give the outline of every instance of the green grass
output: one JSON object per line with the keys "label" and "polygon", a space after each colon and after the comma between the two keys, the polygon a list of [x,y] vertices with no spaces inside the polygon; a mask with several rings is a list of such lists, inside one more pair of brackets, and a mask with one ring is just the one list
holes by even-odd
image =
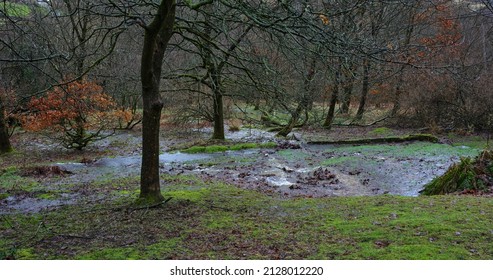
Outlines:
{"label": "green grass", "polygon": [[212,153],[228,151],[229,150],[234,151],[248,149],[272,148],[276,147],[277,144],[273,142],[268,142],[266,143],[243,143],[231,145],[221,145],[199,146],[193,146],[182,150],[180,152],[193,154],[198,153]]}
{"label": "green grass", "polygon": [[463,139],[458,140],[453,142],[452,146],[459,147],[467,147],[475,149],[483,149],[490,148],[492,147],[491,143],[481,137],[477,136],[475,137],[471,137]]}
{"label": "green grass", "polygon": [[302,160],[311,157],[311,154],[307,153],[300,149],[288,149],[284,150],[280,150],[278,153],[278,155],[282,156],[284,159],[289,160]]}
{"label": "green grass", "polygon": [[18,17],[23,18],[28,17],[31,13],[31,8],[28,6],[24,4],[9,2],[10,1],[0,2],[0,11],[4,12],[7,16],[12,17]]}
{"label": "green grass", "polygon": [[321,165],[326,166],[335,166],[341,164],[347,164],[354,165],[356,166],[361,159],[361,158],[356,157],[352,156],[347,156],[345,157],[335,157],[325,160],[321,162]]}
{"label": "green grass", "polygon": [[443,156],[449,157],[454,156],[460,157],[461,156],[477,156],[481,150],[472,148],[465,149],[460,147],[457,147],[435,143],[419,142],[414,142],[414,143],[394,145],[371,145],[349,146],[340,146],[326,150],[329,152],[350,154],[353,153],[359,153],[367,155],[371,155],[399,157],[407,157],[411,156],[416,157]]}
{"label": "green grass", "polygon": [[378,127],[380,128],[376,128],[369,132],[369,134],[383,136],[389,136],[394,134],[393,130],[389,128],[385,127]]}
{"label": "green grass", "polygon": [[[101,204],[96,203],[66,206],[53,211],[36,214],[13,214],[2,218],[0,222],[0,256],[12,254],[19,259],[274,259],[278,258],[287,259],[493,259],[493,202],[490,198],[458,196],[414,197],[380,196],[368,197],[308,198],[285,199],[238,188],[219,182],[204,180],[194,176],[179,176],[163,175],[164,184],[163,195],[174,197],[164,207],[138,210],[123,210],[121,206],[130,205],[135,196]],[[131,193],[137,186],[128,189]]]}
{"label": "green grass", "polygon": [[42,187],[39,182],[31,178],[20,176],[17,168],[11,167],[0,171],[0,192],[14,192],[19,191],[30,192],[42,189]]}

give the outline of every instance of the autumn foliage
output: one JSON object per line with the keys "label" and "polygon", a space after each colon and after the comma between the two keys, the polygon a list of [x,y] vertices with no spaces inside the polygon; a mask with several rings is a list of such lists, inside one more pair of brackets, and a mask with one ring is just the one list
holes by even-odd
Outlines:
{"label": "autumn foliage", "polygon": [[115,107],[115,103],[111,97],[105,93],[102,87],[93,82],[84,80],[71,82],[65,85],[57,87],[42,97],[36,98],[32,98],[28,105],[31,113],[23,118],[23,127],[28,130],[35,131],[47,130],[51,132],[61,132],[58,138],[66,148],[76,149],[80,150],[87,146],[90,142],[102,139],[108,135],[107,130],[113,128],[116,118],[113,110]]}

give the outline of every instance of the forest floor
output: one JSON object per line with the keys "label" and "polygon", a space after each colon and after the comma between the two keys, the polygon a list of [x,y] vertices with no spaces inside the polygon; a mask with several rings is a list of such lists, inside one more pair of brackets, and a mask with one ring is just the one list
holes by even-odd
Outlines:
{"label": "forest floor", "polygon": [[258,143],[276,143],[274,148],[256,148],[247,150],[189,154],[177,151],[197,145],[210,144],[208,128],[180,135],[173,133],[163,134],[161,161],[162,192],[170,201],[158,208],[136,209],[128,207],[139,196],[140,146],[140,132],[120,132],[91,146],[84,152],[68,151],[56,146],[52,140],[28,133],[17,133],[12,139],[17,151],[0,159],[0,258],[33,259],[489,259],[493,258],[493,203],[490,196],[465,196],[453,195],[429,197],[417,196],[423,185],[442,173],[462,156],[476,156],[486,144],[486,138],[480,135],[468,136],[442,135],[440,143],[419,142],[378,145],[307,145],[308,141],[380,137],[412,134],[414,131],[368,127],[364,128],[337,128],[330,131],[318,130],[296,131],[296,138],[302,141],[279,141],[270,133],[254,129],[243,129],[238,132],[228,132],[229,146],[239,142]]}

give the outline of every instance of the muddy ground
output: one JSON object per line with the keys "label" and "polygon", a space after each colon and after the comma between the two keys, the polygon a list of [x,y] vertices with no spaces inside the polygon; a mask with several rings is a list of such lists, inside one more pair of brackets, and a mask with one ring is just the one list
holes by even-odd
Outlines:
{"label": "muddy ground", "polygon": [[[272,149],[256,149],[205,154],[188,154],[172,151],[185,143],[201,142],[210,137],[210,128],[189,132],[186,137],[167,134],[162,136],[161,172],[163,176],[162,188],[166,189],[166,175],[193,175],[208,180],[219,180],[247,189],[253,189],[263,193],[288,197],[374,196],[386,194],[408,196],[417,196],[423,185],[445,172],[448,167],[462,156],[473,156],[481,151],[477,147],[457,144],[446,137],[442,137],[442,143],[416,142],[412,143],[377,145],[307,145],[307,141],[325,139],[333,140],[360,137],[384,137],[390,135],[405,135],[413,132],[402,130],[393,130],[385,128],[338,128],[328,132],[321,130],[298,131],[292,138],[297,140],[279,140],[271,133],[255,129],[244,129],[238,132],[228,132],[227,139],[236,142],[277,142],[279,147]],[[28,190],[21,186],[0,190],[4,198],[0,200],[0,213],[25,212],[36,212],[66,204],[83,203],[115,197],[136,195],[138,191],[138,178],[140,170],[140,153],[141,147],[140,132],[120,132],[91,146],[84,152],[67,151],[55,144],[52,140],[27,133],[20,133],[14,136],[13,143],[17,148],[16,154],[1,159],[0,166],[4,176],[10,167],[16,166],[17,173],[32,180],[35,187]],[[99,190],[93,186],[108,184],[128,177],[128,186],[111,191]]]}

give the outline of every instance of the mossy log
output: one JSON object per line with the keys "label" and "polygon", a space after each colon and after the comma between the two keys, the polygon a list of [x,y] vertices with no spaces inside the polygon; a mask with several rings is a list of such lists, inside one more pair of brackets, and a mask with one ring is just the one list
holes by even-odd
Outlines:
{"label": "mossy log", "polygon": [[436,143],[440,140],[437,137],[429,134],[415,134],[417,135],[398,136],[394,136],[379,138],[372,138],[356,139],[329,141],[324,140],[320,141],[308,141],[307,144],[316,144],[325,145],[329,144],[333,145],[337,145],[366,144],[372,144],[395,143],[399,143],[413,141],[420,141]]}
{"label": "mossy log", "polygon": [[476,192],[491,192],[490,188],[493,182],[493,151],[486,150],[474,159],[468,158],[462,158],[460,162],[453,165],[449,168],[445,174],[436,178],[426,185],[425,184],[424,189],[419,192],[423,195],[440,195],[452,193],[465,192],[469,191]]}

